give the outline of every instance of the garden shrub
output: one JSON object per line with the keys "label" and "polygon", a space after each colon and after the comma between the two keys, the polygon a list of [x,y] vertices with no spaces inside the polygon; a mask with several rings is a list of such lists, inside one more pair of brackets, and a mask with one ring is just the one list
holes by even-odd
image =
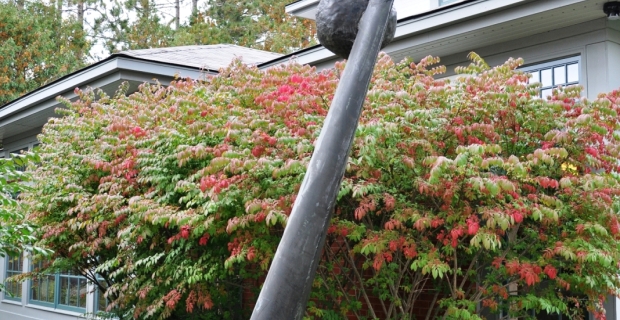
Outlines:
{"label": "garden shrub", "polygon": [[[538,84],[528,84],[528,76],[517,69],[523,62],[516,58],[492,69],[473,53],[471,65],[456,70],[466,76],[452,80],[435,79],[444,71],[437,58],[395,63],[385,54],[379,57],[356,135],[306,315],[310,318],[455,319],[480,319],[485,312],[500,312],[509,317],[534,317],[535,312],[561,313],[579,319],[585,307],[598,319],[604,319],[603,301],[607,295],[619,295],[618,167],[620,92],[606,93],[591,101],[580,96],[580,86],[556,89],[549,99],[538,98]],[[121,89],[115,97],[78,91],[81,100],[65,103],[61,118],[51,119],[40,136],[40,164],[33,173],[36,186],[24,196],[29,219],[41,226],[41,244],[55,251],[49,270],[72,270],[91,278],[111,301],[107,309],[123,319],[247,319],[287,221],[344,64],[339,62],[334,70],[320,71],[292,63],[262,71],[237,61],[205,81],[179,80],[167,86],[143,84],[139,91],[126,97]]]}

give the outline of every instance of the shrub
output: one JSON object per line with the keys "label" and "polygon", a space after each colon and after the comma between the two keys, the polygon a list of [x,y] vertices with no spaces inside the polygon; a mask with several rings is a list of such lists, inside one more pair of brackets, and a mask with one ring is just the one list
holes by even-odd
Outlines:
{"label": "shrub", "polygon": [[[616,91],[592,101],[580,98],[581,87],[558,88],[550,99],[537,99],[538,85],[528,83],[528,76],[516,70],[523,61],[512,59],[492,69],[473,53],[471,65],[457,71],[470,75],[451,81],[433,79],[445,69],[432,66],[440,60],[429,57],[416,64],[409,61],[394,64],[386,54],[379,58],[369,90],[307,312],[309,318],[343,318],[347,316],[392,319],[423,318],[480,319],[483,310],[528,318],[535,312],[563,313],[579,319],[584,306],[598,318],[604,318],[602,304],[606,295],[620,293],[618,276],[618,155],[620,143],[618,116],[620,93]],[[46,125],[41,136],[41,163],[34,173],[36,187],[25,196],[30,218],[41,226],[42,244],[56,251],[52,269],[71,269],[95,280],[111,302],[108,308],[122,318],[247,319],[282,233],[344,64],[338,64],[334,70],[318,72],[307,66],[291,64],[262,71],[236,62],[205,82],[180,80],[167,87],[146,84],[135,94],[110,98],[85,92]]]}

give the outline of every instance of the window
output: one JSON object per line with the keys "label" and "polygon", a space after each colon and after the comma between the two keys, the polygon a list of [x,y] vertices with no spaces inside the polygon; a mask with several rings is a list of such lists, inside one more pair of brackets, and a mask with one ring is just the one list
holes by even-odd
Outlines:
{"label": "window", "polygon": [[[21,274],[23,271],[23,259],[21,255],[15,257],[11,257],[7,256],[5,260],[6,260],[6,270],[5,279],[8,279],[10,277]],[[15,281],[5,281],[6,292],[4,298],[11,300],[21,301],[22,293],[22,283]]]}
{"label": "window", "polygon": [[[55,308],[78,312],[85,312],[86,300],[88,291],[86,278],[80,275],[76,275],[69,272],[63,273],[47,274],[31,280],[30,293],[30,303]],[[34,269],[41,267],[42,263],[34,264]]]}
{"label": "window", "polygon": [[450,4],[461,1],[463,0],[439,0],[439,6],[442,6]]}
{"label": "window", "polygon": [[540,97],[544,98],[552,94],[552,89],[562,86],[574,85],[579,84],[580,78],[580,59],[578,56],[554,61],[546,63],[530,66],[522,68],[522,70],[530,74],[531,74],[530,83],[539,82],[541,86],[539,93]]}

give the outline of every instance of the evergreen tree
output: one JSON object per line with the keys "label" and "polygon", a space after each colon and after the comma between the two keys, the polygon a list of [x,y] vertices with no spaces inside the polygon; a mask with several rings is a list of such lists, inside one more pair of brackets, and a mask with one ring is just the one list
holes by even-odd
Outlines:
{"label": "evergreen tree", "polygon": [[74,19],[61,20],[56,7],[36,2],[16,3],[18,4],[0,2],[0,105],[4,105],[24,94],[79,68],[84,66],[81,52],[88,52],[89,44],[79,23]]}
{"label": "evergreen tree", "polygon": [[192,34],[200,34],[199,29],[205,29],[202,24],[206,23],[212,36],[209,41],[220,43],[231,43],[276,52],[287,53],[310,45],[316,42],[314,38],[316,28],[314,21],[294,17],[285,13],[285,5],[290,1],[276,0],[247,0],[243,1],[217,0],[209,0],[208,7],[203,17],[187,30]]}
{"label": "evergreen tree", "polygon": [[[96,19],[93,30],[93,37],[103,40],[105,48],[111,53],[119,50],[152,48],[185,45],[230,43],[275,52],[287,53],[314,44],[315,26],[314,21],[300,19],[286,14],[284,10],[287,1],[277,0],[236,1],[210,0],[206,3],[206,9],[200,10],[198,0],[192,0],[191,8],[181,8],[181,1],[166,2],[166,0],[117,0],[111,6],[107,13]],[[192,10],[188,21],[181,22],[181,9]],[[165,18],[165,8],[176,9],[169,12],[170,19]]]}
{"label": "evergreen tree", "polygon": [[125,50],[165,47],[171,45],[174,32],[169,23],[164,20],[161,10],[162,4],[153,0],[126,0],[113,2],[108,11],[95,20],[93,31],[93,37],[102,40],[105,48],[109,53]]}

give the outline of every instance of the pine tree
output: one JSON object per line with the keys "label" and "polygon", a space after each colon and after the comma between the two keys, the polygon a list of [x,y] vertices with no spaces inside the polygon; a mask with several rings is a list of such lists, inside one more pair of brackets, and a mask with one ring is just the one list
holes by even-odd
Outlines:
{"label": "pine tree", "polygon": [[95,19],[93,31],[93,37],[102,41],[106,50],[110,53],[116,52],[122,50],[127,50],[153,48],[170,46],[173,38],[174,30],[169,24],[164,21],[160,9],[162,4],[152,0],[126,0],[124,1],[114,1],[106,13]]}
{"label": "pine tree", "polygon": [[290,2],[286,0],[251,0],[241,1],[219,0],[210,0],[205,16],[217,28],[216,39],[223,43],[230,43],[257,48],[269,51],[287,53],[316,43],[314,37],[316,28],[314,21],[301,19],[292,16],[285,13],[285,5]]}
{"label": "pine tree", "polygon": [[54,4],[50,5],[35,2],[17,3],[6,3],[0,2],[0,106],[22,95],[81,67],[85,64],[82,58],[82,52],[88,52],[89,44],[79,23],[75,19],[59,20],[60,15]]}
{"label": "pine tree", "polygon": [[[110,53],[121,50],[152,48],[170,46],[202,44],[235,44],[270,51],[285,53],[306,47],[315,43],[315,21],[300,19],[286,14],[284,10],[287,1],[277,0],[234,1],[226,0],[207,0],[206,9],[199,9],[199,0],[192,0],[191,8],[182,8],[181,0],[117,0],[111,6],[107,13],[96,20],[93,32],[93,37],[104,40],[105,47]],[[188,21],[181,21],[183,9],[192,10]],[[174,9],[169,13],[170,19],[164,18],[166,8]]]}

